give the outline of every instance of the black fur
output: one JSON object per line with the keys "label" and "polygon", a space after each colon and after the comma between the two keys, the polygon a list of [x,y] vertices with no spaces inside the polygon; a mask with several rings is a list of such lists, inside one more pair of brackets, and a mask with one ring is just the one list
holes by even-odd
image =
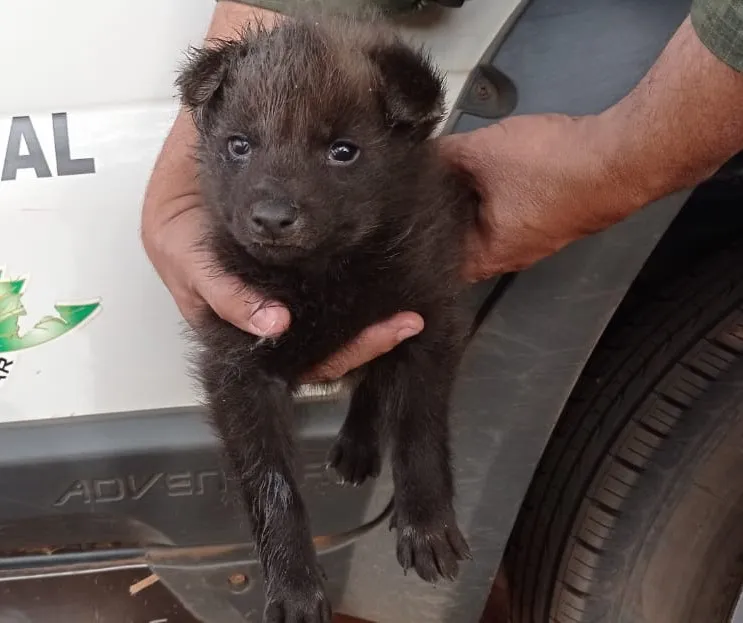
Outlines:
{"label": "black fur", "polygon": [[[456,524],[449,448],[448,401],[467,333],[457,298],[465,285],[460,277],[464,234],[473,217],[476,204],[468,188],[445,169],[428,137],[443,113],[443,83],[425,54],[410,48],[382,24],[345,17],[288,20],[274,30],[259,28],[246,32],[241,39],[194,52],[178,81],[184,104],[192,110],[199,133],[200,181],[210,213],[211,231],[206,243],[216,256],[219,270],[238,276],[248,286],[289,307],[292,327],[277,340],[257,340],[208,311],[195,331],[203,351],[198,365],[211,413],[240,486],[251,519],[266,580],[266,622],[329,623],[330,610],[312,542],[307,515],[293,475],[292,398],[301,376],[368,326],[404,309],[419,312],[426,322],[424,331],[358,371],[350,411],[328,459],[344,480],[357,484],[379,474],[381,455],[389,438],[395,490],[392,526],[397,529],[397,557],[404,569],[414,568],[425,581],[454,577],[469,549]],[[357,161],[343,166],[328,160],[329,147],[339,139],[350,140],[361,149]],[[292,215],[297,220],[278,233],[255,229],[258,210]],[[251,147],[248,154],[230,154],[227,140],[235,135]]]}

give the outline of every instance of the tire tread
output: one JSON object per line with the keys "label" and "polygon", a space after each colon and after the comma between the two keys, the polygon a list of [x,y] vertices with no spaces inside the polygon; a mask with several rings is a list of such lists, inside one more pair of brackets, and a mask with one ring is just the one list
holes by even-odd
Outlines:
{"label": "tire tread", "polygon": [[[592,574],[576,573],[575,562],[603,556],[622,513],[622,506],[632,488],[639,485],[659,448],[668,440],[690,406],[743,352],[743,245],[737,244],[692,267],[689,272],[658,288],[655,284],[636,283],[613,319],[580,378],[553,433],[528,492],[504,558],[509,579],[512,623],[584,623],[585,606],[593,594]],[[591,487],[600,472],[607,486]],[[584,518],[581,524],[574,525],[579,515]]]}

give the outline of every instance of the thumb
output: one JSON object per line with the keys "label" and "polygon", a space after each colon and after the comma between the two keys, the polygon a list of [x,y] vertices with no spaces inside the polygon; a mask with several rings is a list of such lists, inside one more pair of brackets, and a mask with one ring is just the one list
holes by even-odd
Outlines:
{"label": "thumb", "polygon": [[480,150],[476,149],[479,135],[475,129],[474,131],[457,133],[442,136],[438,138],[438,148],[442,157],[453,166],[460,169],[469,169],[471,160],[473,155],[478,155]]}
{"label": "thumb", "polygon": [[493,154],[499,143],[496,139],[504,130],[497,124],[470,131],[446,135],[439,138],[439,152],[442,158],[453,168],[467,174],[480,191],[481,185],[491,171],[493,162],[497,157]]}
{"label": "thumb", "polygon": [[261,337],[274,337],[283,333],[289,326],[291,321],[289,311],[282,305],[275,301],[266,300],[254,291],[246,288],[240,280],[232,276],[223,275],[207,279],[198,289],[200,294],[218,316],[248,333]]}
{"label": "thumb", "polygon": [[467,133],[458,133],[439,136],[436,140],[439,153],[444,160],[452,166],[456,168],[460,168],[464,148],[464,144],[467,140]]}

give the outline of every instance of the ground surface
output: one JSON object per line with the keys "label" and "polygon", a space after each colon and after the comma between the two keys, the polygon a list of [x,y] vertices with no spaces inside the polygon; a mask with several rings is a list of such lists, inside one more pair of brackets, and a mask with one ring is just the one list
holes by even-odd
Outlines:
{"label": "ground surface", "polygon": [[[149,574],[144,570],[130,570],[103,574],[80,575],[38,580],[28,580],[0,583],[0,623],[200,623],[185,611],[162,585],[156,583],[132,598],[129,594],[129,587]],[[370,623],[342,616],[334,618],[334,623]]]}
{"label": "ground surface", "polygon": [[[101,574],[70,576],[50,579],[0,583],[0,623],[200,623],[185,611],[161,584],[154,584],[134,597],[129,596],[129,586],[149,575],[145,570],[132,570],[105,574],[105,582]],[[492,598],[482,623],[504,623],[502,601]],[[338,614],[332,623],[374,623]],[[733,623],[743,623],[743,607],[739,607]]]}

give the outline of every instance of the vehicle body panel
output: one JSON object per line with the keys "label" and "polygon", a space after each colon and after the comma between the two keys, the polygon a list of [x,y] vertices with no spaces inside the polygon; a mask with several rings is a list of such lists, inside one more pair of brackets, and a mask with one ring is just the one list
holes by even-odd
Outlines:
{"label": "vehicle body panel", "polygon": [[[73,8],[48,0],[28,4],[4,0],[0,28],[0,54],[4,87],[0,110],[0,144],[5,149],[1,187],[0,267],[5,267],[2,279],[27,277],[22,302],[28,314],[20,318],[21,336],[59,303],[100,303],[96,313],[70,333],[36,347],[10,353],[12,371],[0,384],[0,422],[180,407],[198,404],[198,391],[187,373],[182,321],[169,295],[145,257],[139,237],[139,212],[149,173],[177,110],[173,81],[188,46],[202,42],[214,0],[201,0],[184,5],[180,0],[108,2],[104,11],[95,0],[80,0]],[[424,40],[447,75],[450,104],[457,97],[470,69],[477,63],[492,39],[493,29],[504,23],[518,4],[517,0],[474,1],[457,10],[433,12],[436,19],[410,19],[405,30],[415,39]],[[23,31],[22,24],[32,25],[33,38]]]}

